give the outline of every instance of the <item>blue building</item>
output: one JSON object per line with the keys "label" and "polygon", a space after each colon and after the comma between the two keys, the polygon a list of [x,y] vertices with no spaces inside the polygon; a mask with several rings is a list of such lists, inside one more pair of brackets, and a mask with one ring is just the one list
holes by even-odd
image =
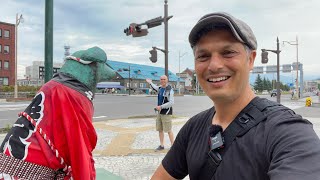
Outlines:
{"label": "blue building", "polygon": [[[145,81],[147,78],[152,79],[154,84],[160,84],[160,76],[165,75],[165,68],[159,67],[137,64],[108,60],[106,64],[116,72],[116,76],[107,83],[102,82],[97,85],[97,89],[110,88],[115,88],[126,93],[129,93],[129,89],[132,94],[149,93],[150,88],[148,83]],[[176,92],[177,90],[177,84],[183,85],[181,89],[184,89],[184,81],[177,78],[180,78],[170,71],[168,71],[169,77],[169,84],[173,87]],[[114,82],[113,84],[109,82]]]}

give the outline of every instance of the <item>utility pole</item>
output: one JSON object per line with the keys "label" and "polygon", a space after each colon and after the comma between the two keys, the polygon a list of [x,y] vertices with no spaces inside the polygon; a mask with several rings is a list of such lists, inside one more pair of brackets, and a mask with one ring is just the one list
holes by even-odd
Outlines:
{"label": "utility pole", "polygon": [[164,23],[165,39],[165,74],[167,77],[169,82],[168,67],[168,7],[167,0],[164,0]]}
{"label": "utility pole", "polygon": [[299,81],[298,77],[299,67],[298,51],[298,36],[296,36],[296,41],[283,41],[283,45],[284,43],[288,43],[290,45],[295,45],[296,47],[296,98],[299,99],[300,97]]}
{"label": "utility pole", "polygon": [[299,68],[298,53],[298,38],[296,35],[296,56],[297,60],[296,73],[296,77],[297,81],[296,79],[297,94],[298,100],[300,97],[300,90],[299,86],[298,73]]}
{"label": "utility pole", "polygon": [[129,86],[129,96],[131,93],[130,94],[131,90],[131,82],[130,78],[131,80],[130,73],[131,75],[130,64],[128,70],[127,68],[123,68],[123,71],[128,71],[128,75],[129,79],[128,78]]}
{"label": "utility pole", "polygon": [[177,83],[179,87],[178,86],[179,96],[181,94],[180,89],[180,80],[181,76],[180,65],[180,60],[186,53],[186,52],[181,55],[180,54],[180,50],[179,52],[179,70],[178,83]]}
{"label": "utility pole", "polygon": [[20,18],[17,12],[16,16],[15,31],[15,79],[14,94],[14,98],[18,98],[18,91],[17,74],[17,65],[18,67],[17,60],[18,60],[17,55],[18,57],[17,49],[18,45],[17,47],[18,41],[18,25],[24,21],[22,14],[21,13]]}

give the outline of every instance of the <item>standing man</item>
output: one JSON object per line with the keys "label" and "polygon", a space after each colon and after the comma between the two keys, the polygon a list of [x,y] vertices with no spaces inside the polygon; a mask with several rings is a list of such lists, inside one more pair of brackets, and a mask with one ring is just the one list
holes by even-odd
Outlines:
{"label": "standing man", "polygon": [[168,83],[168,79],[166,75],[164,75],[160,77],[160,86],[153,84],[151,79],[146,79],[146,83],[147,81],[151,86],[158,94],[158,102],[156,107],[154,108],[160,113],[158,113],[156,121],[156,130],[159,131],[160,144],[158,148],[154,149],[157,151],[164,150],[164,132],[167,132],[170,140],[171,144],[172,145],[174,141],[174,136],[172,130],[172,113],[173,111],[172,106],[174,103],[174,92],[172,88]]}
{"label": "standing man", "polygon": [[158,180],[182,179],[188,175],[191,180],[199,179],[204,180],[299,180],[311,180],[320,179],[320,140],[314,131],[310,122],[298,115],[294,111],[275,102],[262,98],[256,97],[249,84],[249,73],[253,68],[256,55],[257,44],[255,36],[249,26],[242,21],[226,13],[212,13],[204,16],[199,20],[190,32],[189,41],[194,53],[195,71],[200,84],[206,94],[214,103],[213,107],[194,116],[182,127],[177,136],[174,143],[151,179]]}

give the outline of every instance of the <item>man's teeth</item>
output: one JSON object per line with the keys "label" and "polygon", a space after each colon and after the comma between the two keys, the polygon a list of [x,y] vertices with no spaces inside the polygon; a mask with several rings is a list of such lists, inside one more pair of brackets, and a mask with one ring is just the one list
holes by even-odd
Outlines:
{"label": "man's teeth", "polygon": [[212,78],[208,80],[211,82],[217,82],[222,81],[228,79],[228,77],[221,77],[217,78]]}

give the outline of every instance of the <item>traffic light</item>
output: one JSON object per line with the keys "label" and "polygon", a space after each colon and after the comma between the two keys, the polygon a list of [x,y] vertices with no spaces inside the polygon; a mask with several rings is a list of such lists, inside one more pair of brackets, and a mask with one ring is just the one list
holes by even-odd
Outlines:
{"label": "traffic light", "polygon": [[261,62],[264,64],[268,63],[268,52],[264,50],[262,50],[261,57],[261,59],[262,57]]}
{"label": "traffic light", "polygon": [[125,29],[124,28],[124,32],[127,36],[132,35],[132,37],[137,37],[146,36],[148,34],[148,30],[146,29],[141,29],[141,26],[136,24],[137,23],[131,23],[129,27]]}
{"label": "traffic light", "polygon": [[151,56],[149,59],[150,59],[152,63],[156,63],[157,61],[157,51],[153,46],[153,49],[149,51],[149,52]]}
{"label": "traffic light", "polygon": [[132,34],[134,30],[134,27],[130,25],[128,28],[124,29],[124,33],[128,36]]}
{"label": "traffic light", "polygon": [[141,26],[134,24],[133,23],[134,27],[135,27],[133,32],[132,33],[133,38],[134,37],[138,37],[145,36],[148,34],[148,30],[146,29],[141,29]]}

